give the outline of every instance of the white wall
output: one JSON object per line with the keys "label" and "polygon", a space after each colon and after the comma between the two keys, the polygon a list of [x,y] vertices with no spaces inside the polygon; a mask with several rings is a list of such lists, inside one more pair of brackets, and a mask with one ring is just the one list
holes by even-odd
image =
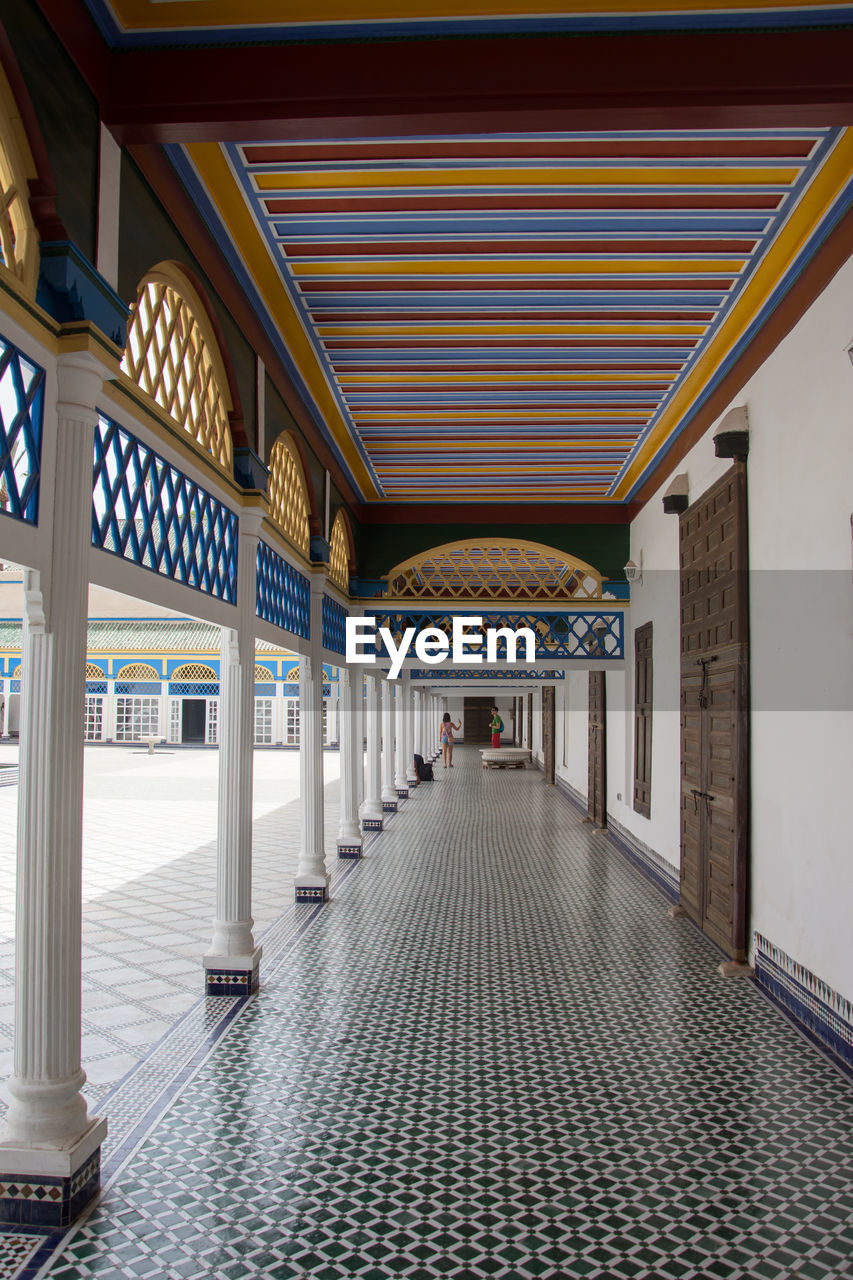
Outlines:
{"label": "white wall", "polygon": [[[853,930],[850,925],[853,878],[850,834],[853,824],[853,584],[851,580],[851,511],[853,507],[853,369],[845,350],[853,338],[853,260],[842,269],[805,316],[732,403],[748,408],[750,428],[748,471],[751,578],[752,772],[751,930],[758,931],[847,997],[853,996]],[[631,558],[643,567],[643,583],[632,586],[627,672],[608,674],[608,807],[613,817],[674,865],[679,864],[679,710],[678,518],[662,514],[661,498],[669,478],[631,525]],[[651,818],[636,815],[632,807],[633,629],[650,619],[653,624],[654,701]],[[730,467],[730,461],[715,458],[712,438],[717,422],[676,469],[688,473],[691,503]],[[566,772],[577,787],[581,776],[579,749]],[[580,696],[569,686],[569,716],[580,714]]]}

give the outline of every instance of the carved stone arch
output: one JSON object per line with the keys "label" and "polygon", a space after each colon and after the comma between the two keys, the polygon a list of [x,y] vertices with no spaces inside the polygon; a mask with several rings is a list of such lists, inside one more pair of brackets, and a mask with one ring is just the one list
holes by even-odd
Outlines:
{"label": "carved stone arch", "polygon": [[331,581],[345,592],[349,591],[349,579],[355,570],[354,544],[351,527],[345,509],[340,507],[335,517],[330,536],[330,551],[329,574]]}
{"label": "carved stone arch", "polygon": [[[6,35],[3,31],[0,35],[0,267],[17,280],[29,297],[35,297],[39,266],[38,236],[32,204],[41,186],[56,194],[46,152],[27,90]],[[34,152],[39,154],[42,164],[37,166]]]}
{"label": "carved stone arch", "polygon": [[293,432],[285,431],[277,437],[271,448],[268,465],[269,469],[268,488],[270,515],[289,541],[308,559],[310,552],[310,540],[317,526],[313,494],[300,445]]}
{"label": "carved stone arch", "polygon": [[161,262],[142,278],[131,313],[122,370],[187,432],[198,448],[230,471],[233,460],[233,445],[229,420],[234,408],[228,372],[210,309],[185,270],[173,262]]}
{"label": "carved stone arch", "polygon": [[520,539],[484,538],[440,545],[398,564],[389,572],[386,598],[461,598],[503,601],[512,600],[570,600],[598,599],[602,597],[602,577],[594,567],[556,548]]}

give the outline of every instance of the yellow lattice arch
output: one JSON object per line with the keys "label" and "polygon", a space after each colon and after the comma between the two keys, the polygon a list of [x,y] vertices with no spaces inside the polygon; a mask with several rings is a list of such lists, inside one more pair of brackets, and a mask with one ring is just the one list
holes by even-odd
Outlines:
{"label": "yellow lattice arch", "polygon": [[297,449],[289,433],[284,433],[274,443],[270,455],[268,488],[270,515],[291,543],[308,558],[310,541],[308,488]]}
{"label": "yellow lattice arch", "polygon": [[96,665],[91,663],[87,663],[85,676],[86,680],[102,680],[106,679],[104,671]]}
{"label": "yellow lattice arch", "polygon": [[7,78],[0,69],[0,264],[23,285],[29,295],[34,295],[38,271],[38,239],[30,210],[28,196],[28,180],[38,177],[21,117]]}
{"label": "yellow lattice arch", "polygon": [[329,575],[332,582],[347,593],[349,586],[349,562],[350,558],[346,519],[343,510],[339,510],[334,521],[330,541],[330,554]]}
{"label": "yellow lattice arch", "polygon": [[269,683],[274,681],[274,675],[270,670],[262,666],[256,664],[254,668],[254,683]]}
{"label": "yellow lattice arch", "polygon": [[593,567],[555,548],[527,541],[495,538],[476,543],[465,541],[442,545],[399,564],[389,572],[386,598],[402,598],[520,600],[600,599],[602,594],[601,575]]}
{"label": "yellow lattice arch", "polygon": [[11,679],[16,679],[21,678],[22,666],[20,663],[14,669],[11,674]]}
{"label": "yellow lattice arch", "polygon": [[[148,681],[159,681],[161,677],[160,673],[151,665],[140,663],[130,663],[115,673],[115,679],[123,681],[135,681],[139,680]],[[99,672],[97,678],[103,678],[103,674]]]}
{"label": "yellow lattice arch", "polygon": [[201,450],[211,455],[223,466],[230,467],[232,459],[232,443],[228,419],[231,404],[226,373],[214,333],[202,301],[187,278],[170,264],[161,264],[143,279],[131,314],[122,369],[170,415],[192,438]]}
{"label": "yellow lattice arch", "polygon": [[174,670],[168,678],[172,681],[195,682],[216,682],[218,677],[215,671],[209,666],[197,663],[183,664]]}

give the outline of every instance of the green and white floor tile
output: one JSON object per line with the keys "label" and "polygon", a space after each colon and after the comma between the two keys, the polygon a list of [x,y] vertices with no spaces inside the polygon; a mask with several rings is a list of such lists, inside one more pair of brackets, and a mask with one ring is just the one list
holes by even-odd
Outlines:
{"label": "green and white floor tile", "polygon": [[100,1278],[389,1280],[575,1278],[623,1280],[835,1280],[853,1273],[853,1090],[848,1080],[802,1039],[750,982],[720,978],[717,953],[690,924],[667,919],[665,901],[533,771],[482,771],[475,751],[459,751],[454,769],[414,792],[361,862],[345,868],[326,907],[292,909],[272,936],[259,995],[235,1008],[224,1001],[201,1002],[175,1031],[175,1049],[143,1101],[126,1106],[123,1084],[104,1101],[107,1117],[130,1116],[106,1153],[107,1182],[100,1204],[62,1243],[41,1274],[60,1280]]}

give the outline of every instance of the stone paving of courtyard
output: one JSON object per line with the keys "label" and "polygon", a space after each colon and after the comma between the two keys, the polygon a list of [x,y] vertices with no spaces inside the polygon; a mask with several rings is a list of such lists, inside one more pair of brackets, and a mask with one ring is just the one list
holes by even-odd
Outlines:
{"label": "stone paving of courtyard", "polygon": [[[92,1107],[203,994],[202,956],[210,943],[215,897],[218,751],[207,748],[161,748],[151,757],[143,747],[86,747],[85,753],[83,872],[83,1020],[82,1061],[88,1077],[85,1093]],[[253,904],[256,940],[292,904],[299,843],[299,752],[257,749],[254,758],[253,828]],[[0,1080],[5,1081],[12,1069],[16,825],[18,786],[0,786]],[[325,751],[325,846],[330,870],[336,861],[339,755]],[[17,744],[0,743],[0,765],[17,761]]]}

